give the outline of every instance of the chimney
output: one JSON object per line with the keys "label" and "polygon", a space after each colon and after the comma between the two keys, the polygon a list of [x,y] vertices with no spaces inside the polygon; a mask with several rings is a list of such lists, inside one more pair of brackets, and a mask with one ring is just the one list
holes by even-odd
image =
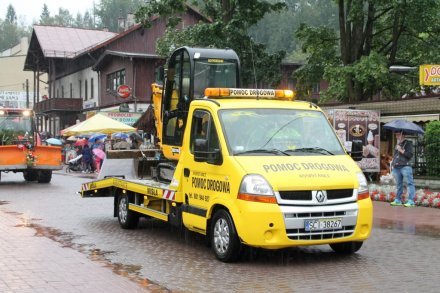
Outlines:
{"label": "chimney", "polygon": [[126,29],[128,29],[132,27],[135,23],[135,18],[133,13],[132,12],[128,12],[127,17],[126,25]]}
{"label": "chimney", "polygon": [[125,29],[126,21],[127,20],[122,17],[122,10],[121,8],[120,13],[118,19],[118,32],[123,32]]}

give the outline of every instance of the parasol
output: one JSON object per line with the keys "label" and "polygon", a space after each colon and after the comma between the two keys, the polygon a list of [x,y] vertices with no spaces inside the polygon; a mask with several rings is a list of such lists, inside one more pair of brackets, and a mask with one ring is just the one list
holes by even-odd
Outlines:
{"label": "parasol", "polygon": [[118,132],[116,133],[114,133],[110,136],[114,139],[126,139],[130,136],[126,133]]}
{"label": "parasol", "polygon": [[107,137],[107,134],[100,133],[96,133],[89,137],[88,141],[92,143],[93,143],[97,140],[99,140],[103,139]]}
{"label": "parasol", "polygon": [[48,138],[50,139],[46,139],[46,143],[50,144],[51,145],[61,146],[64,143],[60,140],[55,138]]}
{"label": "parasol", "polygon": [[384,124],[383,128],[386,129],[390,130],[394,132],[401,132],[405,134],[419,134],[423,135],[424,134],[424,130],[418,125],[412,122],[405,120],[394,120]]}
{"label": "parasol", "polygon": [[87,139],[78,139],[74,144],[74,146],[83,146],[87,144],[87,142],[88,144]]}
{"label": "parasol", "polygon": [[71,135],[76,135],[80,134],[97,132],[101,133],[110,134],[116,132],[131,132],[136,131],[136,129],[128,125],[108,117],[101,114],[97,114],[86,120],[68,128],[61,131],[64,136]]}

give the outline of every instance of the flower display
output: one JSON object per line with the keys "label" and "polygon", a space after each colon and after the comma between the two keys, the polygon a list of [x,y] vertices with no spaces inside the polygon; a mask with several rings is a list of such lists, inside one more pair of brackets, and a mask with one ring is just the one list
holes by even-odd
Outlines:
{"label": "flower display", "polygon": [[[371,199],[376,201],[391,202],[395,200],[396,194],[395,189],[396,187],[392,185],[369,184],[369,192]],[[428,189],[417,189],[414,198],[415,205],[436,208],[440,208],[440,192],[432,191]],[[402,196],[402,202],[406,202],[407,198],[406,189]]]}
{"label": "flower display", "polygon": [[29,151],[26,151],[26,164],[29,166],[35,166],[35,165],[37,161],[37,157],[31,150],[27,150]]}
{"label": "flower display", "polygon": [[30,167],[35,166],[37,159],[38,156],[35,155],[33,151],[33,146],[30,144],[19,144],[17,147],[24,152],[25,156],[26,164]]}

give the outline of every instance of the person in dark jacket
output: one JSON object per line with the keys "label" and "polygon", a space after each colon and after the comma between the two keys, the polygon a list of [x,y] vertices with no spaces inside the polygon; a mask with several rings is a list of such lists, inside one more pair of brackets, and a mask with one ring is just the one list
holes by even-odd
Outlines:
{"label": "person in dark jacket", "polygon": [[83,172],[92,172],[93,170],[93,156],[92,151],[89,146],[88,144],[85,144],[82,150],[82,155],[83,155],[82,159],[83,163]]}
{"label": "person in dark jacket", "polygon": [[405,177],[407,184],[408,201],[403,205],[407,207],[412,207],[416,204],[414,204],[415,189],[413,177],[413,171],[411,166],[410,161],[413,155],[413,146],[411,141],[405,139],[405,135],[401,132],[396,132],[395,135],[397,140],[397,144],[395,148],[394,153],[392,164],[392,173],[395,178],[397,187],[396,198],[391,204],[393,206],[402,206],[403,180]]}

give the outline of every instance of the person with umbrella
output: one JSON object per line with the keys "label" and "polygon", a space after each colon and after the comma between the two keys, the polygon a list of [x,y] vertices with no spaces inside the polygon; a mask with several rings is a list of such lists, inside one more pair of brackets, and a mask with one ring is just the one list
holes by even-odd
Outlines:
{"label": "person with umbrella", "polygon": [[[405,138],[405,133],[415,133],[422,134],[425,132],[419,126],[411,122],[402,120],[395,120],[397,121],[392,121],[384,125],[384,128],[394,131],[397,142],[394,152],[393,159],[391,164],[392,168],[392,173],[396,181],[397,189],[395,201],[391,202],[391,206],[397,206],[414,207],[415,205],[414,201],[415,191],[413,176],[413,170],[410,161],[413,156],[413,143]],[[403,183],[404,178],[406,178],[408,198],[405,204],[402,203]]]}
{"label": "person with umbrella", "polygon": [[84,173],[93,172],[93,158],[91,149],[88,144],[85,144],[82,150],[82,156],[83,166],[83,171]]}

